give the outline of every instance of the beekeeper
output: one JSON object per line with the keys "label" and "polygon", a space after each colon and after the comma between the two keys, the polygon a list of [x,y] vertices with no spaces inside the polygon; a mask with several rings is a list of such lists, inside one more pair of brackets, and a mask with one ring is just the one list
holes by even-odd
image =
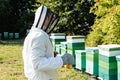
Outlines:
{"label": "beekeeper", "polygon": [[51,11],[50,9],[45,6],[40,6],[37,10],[35,14],[35,19],[32,27],[29,33],[25,39],[23,49],[22,55],[23,54],[24,67],[24,71],[25,75],[28,79],[29,80],[54,80],[57,76],[57,70],[55,69],[61,68],[63,65],[68,64],[73,64],[74,60],[73,56],[67,53],[63,55],[54,57],[54,53],[52,44],[50,40],[49,35],[54,28],[58,22],[59,20],[59,16]]}

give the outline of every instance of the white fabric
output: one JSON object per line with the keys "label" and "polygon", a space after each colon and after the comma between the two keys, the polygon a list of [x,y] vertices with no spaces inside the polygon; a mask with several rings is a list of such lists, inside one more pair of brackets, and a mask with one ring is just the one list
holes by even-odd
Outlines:
{"label": "white fabric", "polygon": [[[46,6],[41,6],[37,10],[35,14],[34,24],[33,25],[32,28],[35,28],[38,21],[39,19],[40,18],[40,20],[39,23],[37,27],[41,29],[43,23],[47,12],[47,7]],[[42,7],[43,7],[43,11],[42,11]],[[41,17],[40,17],[40,14],[41,14]],[[42,12],[41,11],[42,11]]]}
{"label": "white fabric", "polygon": [[24,68],[25,75],[28,79],[33,80],[45,80],[54,79],[57,75],[57,71],[55,70],[59,68],[62,67],[63,63],[62,59],[59,55],[59,57],[54,57],[53,51],[53,47],[51,42],[47,33],[46,34],[43,30],[36,28],[32,28],[29,33],[25,39],[24,43],[23,52]]}
{"label": "white fabric", "polygon": [[[47,7],[44,6],[44,7],[40,20],[38,27],[39,28],[41,29],[43,23],[45,19],[47,12]],[[43,28],[44,28],[44,27],[43,26]],[[45,28],[46,28],[46,27],[45,26]]]}

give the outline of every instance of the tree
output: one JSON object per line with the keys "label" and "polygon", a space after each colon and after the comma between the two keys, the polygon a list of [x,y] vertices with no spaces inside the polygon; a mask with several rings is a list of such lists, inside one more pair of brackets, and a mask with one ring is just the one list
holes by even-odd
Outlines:
{"label": "tree", "polygon": [[8,31],[9,32],[19,32],[22,36],[25,35],[27,27],[28,28],[30,28],[33,22],[34,18],[34,11],[37,7],[38,6],[41,4],[35,1],[37,0],[0,0],[0,21],[1,27],[0,32]]}
{"label": "tree", "polygon": [[93,13],[96,14],[95,24],[92,26],[92,30],[91,30],[89,35],[87,35],[87,37],[86,42],[87,46],[95,46],[103,44],[120,44],[120,4],[119,6],[120,2],[119,0],[110,0],[108,1],[101,1],[97,2],[93,8],[91,8],[91,11],[95,12]]}
{"label": "tree", "polygon": [[[5,29],[9,30],[11,26],[13,25],[9,23],[13,22],[12,21],[11,19],[13,19],[10,13],[12,12],[11,9],[11,7],[8,0],[0,0],[0,28],[1,26],[0,32],[7,30]],[[8,27],[9,25],[10,27]]]}
{"label": "tree", "polygon": [[37,0],[10,0],[9,4],[10,3],[12,7],[11,11],[12,9],[12,14],[14,15],[16,19],[16,23],[14,29],[15,30],[20,32],[22,36],[23,35],[26,33],[26,29],[31,27],[33,23],[34,17],[34,11],[37,7],[38,6],[41,4],[35,1]]}

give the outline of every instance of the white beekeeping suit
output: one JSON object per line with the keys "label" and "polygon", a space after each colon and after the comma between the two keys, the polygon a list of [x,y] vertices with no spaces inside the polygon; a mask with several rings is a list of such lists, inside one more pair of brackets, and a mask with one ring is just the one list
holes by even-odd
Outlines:
{"label": "white beekeeping suit", "polygon": [[32,27],[29,33],[25,39],[24,44],[23,50],[22,54],[23,54],[24,67],[24,71],[25,75],[28,79],[29,80],[52,80],[56,78],[57,74],[56,69],[60,68],[61,67],[65,64],[73,64],[73,57],[69,55],[57,56],[55,58],[53,53],[54,53],[52,44],[49,38],[48,32],[49,34],[53,29],[59,20],[59,17],[51,11],[45,6],[40,6],[37,10],[35,14],[35,19]]}

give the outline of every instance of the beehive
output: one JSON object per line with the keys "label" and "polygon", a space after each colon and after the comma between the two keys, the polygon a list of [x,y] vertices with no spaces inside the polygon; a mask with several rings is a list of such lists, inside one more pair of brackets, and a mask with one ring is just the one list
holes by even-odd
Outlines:
{"label": "beehive", "polygon": [[61,54],[63,54],[67,53],[67,42],[62,42],[60,43],[61,47]]}
{"label": "beehive", "polygon": [[116,57],[117,59],[117,74],[118,80],[120,80],[120,55]]}
{"label": "beehive", "polygon": [[99,52],[99,51],[97,47],[87,47],[86,50],[86,72],[90,74],[92,74],[96,76],[98,76],[98,68],[99,70],[98,64],[99,56],[98,58]]}
{"label": "beehive", "polygon": [[61,45],[57,44],[59,45],[56,45],[56,47],[55,51],[59,53],[57,54],[61,54]]}
{"label": "beehive", "polygon": [[15,33],[15,39],[19,39],[19,33]]}
{"label": "beehive", "polygon": [[66,38],[65,33],[52,33],[50,37],[51,40],[55,51],[55,46],[56,44],[60,44],[60,42],[66,41]]}
{"label": "beehive", "polygon": [[[74,56],[74,60],[75,58],[75,50],[84,50],[85,48],[85,42],[84,38],[86,37],[83,36],[67,36],[67,52],[73,55]],[[74,61],[75,61],[74,64],[75,66],[76,62],[75,59]]]}
{"label": "beehive", "polygon": [[97,46],[99,47],[99,77],[103,79],[104,80],[117,80],[117,65],[116,56],[119,55],[120,55],[120,45],[114,44],[111,44],[107,45],[101,45]]}
{"label": "beehive", "polygon": [[13,33],[9,33],[9,39],[13,39],[14,38],[14,34]]}
{"label": "beehive", "polygon": [[76,68],[80,70],[85,71],[86,69],[86,54],[85,50],[75,50],[76,58]]}
{"label": "beehive", "polygon": [[4,35],[4,39],[8,39],[8,32],[4,32],[3,35]]}
{"label": "beehive", "polygon": [[2,34],[0,32],[0,39],[2,39]]}

